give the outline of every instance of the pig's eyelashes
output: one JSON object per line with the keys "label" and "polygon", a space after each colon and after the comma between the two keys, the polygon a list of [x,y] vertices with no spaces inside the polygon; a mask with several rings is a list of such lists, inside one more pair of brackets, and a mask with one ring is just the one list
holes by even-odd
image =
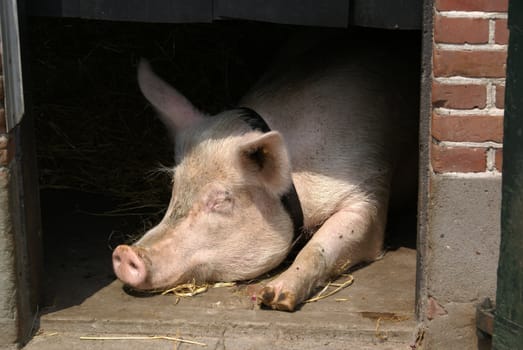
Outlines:
{"label": "pig's eyelashes", "polygon": [[211,206],[211,211],[225,214],[231,212],[232,210],[233,201],[231,197],[224,197],[226,198],[221,198],[216,200]]}
{"label": "pig's eyelashes", "polygon": [[216,212],[225,214],[232,211],[233,204],[233,200],[232,196],[229,191],[215,191],[217,192],[212,192],[207,196],[206,201],[206,207],[208,211],[212,212]]}

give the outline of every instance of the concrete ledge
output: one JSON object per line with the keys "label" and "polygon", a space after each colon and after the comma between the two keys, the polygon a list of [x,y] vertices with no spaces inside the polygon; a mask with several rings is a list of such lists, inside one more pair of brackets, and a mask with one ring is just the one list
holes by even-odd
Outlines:
{"label": "concrete ledge", "polygon": [[431,181],[431,192],[429,201],[427,251],[426,269],[428,295],[436,298],[441,302],[480,302],[486,297],[495,298],[497,265],[499,256],[501,193],[501,175],[434,175]]}
{"label": "concrete ledge", "polygon": [[[43,333],[42,335],[36,336],[24,350],[54,350],[58,349],[95,350],[154,350],[213,349],[217,350],[236,349],[252,350],[257,349],[298,349],[302,350],[323,349],[344,350],[348,349],[367,350],[405,350],[410,348],[407,343],[396,343],[384,342],[368,343],[359,341],[355,339],[350,340],[333,338],[334,339],[295,339],[290,337],[270,338],[262,336],[241,336],[233,338],[219,337],[221,338],[207,337],[198,338],[198,341],[204,343],[206,347],[189,344],[182,344],[164,340],[80,340],[81,334],[73,333],[61,334],[51,333]],[[187,340],[194,340],[181,333],[180,337]]]}
{"label": "concrete ledge", "polygon": [[[172,343],[144,341],[80,341],[79,336],[128,335],[179,335],[189,339],[204,342],[212,349],[264,349],[268,348],[287,349],[315,349],[319,348],[340,349],[406,349],[412,341],[417,324],[414,312],[415,250],[401,248],[386,254],[383,259],[354,272],[355,283],[333,296],[315,303],[307,304],[297,311],[292,313],[260,309],[244,289],[235,287],[212,289],[201,295],[182,299],[177,303],[173,295],[144,297],[138,298],[125,293],[120,282],[115,281],[103,287],[79,304],[61,308],[58,303],[53,308],[44,310],[40,320],[41,335],[34,338],[24,350],[65,348],[84,349],[164,349],[173,349]],[[82,288],[82,283],[76,283],[69,278],[69,283],[61,285],[56,300],[61,301],[76,288]]]}
{"label": "concrete ledge", "polygon": [[13,348],[13,349],[17,348],[16,339],[17,341],[17,335],[18,331],[16,321],[14,318],[9,318],[5,319],[0,319],[0,330],[1,328],[0,336],[0,349],[8,349]]}
{"label": "concrete ledge", "polygon": [[483,349],[476,332],[475,307],[487,297],[495,298],[500,236],[501,174],[456,174],[432,175],[430,182],[430,190],[427,217],[427,232],[423,249],[424,255],[424,264],[420,267],[425,278],[425,285],[420,296],[424,308],[421,316],[425,321],[426,330],[424,348],[429,349]]}
{"label": "concrete ledge", "polygon": [[475,318],[475,312],[476,308],[474,303],[448,303],[441,306],[445,313],[440,315],[435,315],[433,319],[428,322],[424,345],[424,349],[449,349],[472,350],[478,350],[478,340],[476,335]]}

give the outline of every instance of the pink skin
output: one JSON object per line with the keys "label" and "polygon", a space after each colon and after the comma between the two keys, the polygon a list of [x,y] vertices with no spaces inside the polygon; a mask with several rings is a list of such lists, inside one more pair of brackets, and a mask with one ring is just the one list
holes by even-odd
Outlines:
{"label": "pink skin", "polygon": [[[227,281],[251,279],[277,266],[286,256],[292,239],[289,219],[281,209],[278,197],[271,199],[264,189],[254,188],[225,189],[223,185],[214,183],[203,187],[185,217],[174,224],[172,218],[178,197],[173,193],[173,201],[162,222],[148,232],[134,246],[120,245],[113,251],[113,267],[118,278],[127,285],[137,290],[149,290],[164,289],[178,284],[193,281]],[[261,235],[268,243],[252,245],[251,242]],[[273,219],[280,223],[273,226]],[[258,222],[256,226],[252,227],[251,222]],[[274,226],[281,228],[275,231]],[[183,171],[183,165],[178,171]]]}
{"label": "pink skin", "polygon": [[[292,223],[281,204],[280,197],[291,184],[290,161],[281,135],[276,132],[263,133],[251,131],[247,125],[232,115],[207,121],[183,96],[152,73],[148,65],[142,61],[138,75],[140,86],[145,95],[157,109],[162,119],[177,135],[177,157],[181,160],[174,170],[172,200],[162,221],[132,246],[124,245],[118,246],[113,253],[113,265],[116,276],[127,285],[140,290],[162,289],[191,281],[222,281],[243,280],[253,278],[277,266],[286,256],[291,246],[292,234]],[[253,152],[259,152],[260,156],[252,158]],[[216,130],[226,130],[225,136]]]}
{"label": "pink skin", "polygon": [[[259,293],[259,297],[262,302],[274,309],[291,311],[303,300],[307,299],[317,286],[327,282],[331,278],[343,272],[350,266],[363,261],[373,261],[381,252],[380,239],[368,239],[368,236],[378,237],[383,234],[385,223],[385,217],[374,220],[365,214],[365,209],[359,208],[345,208],[332,215],[315,234],[298,255],[292,265],[275,279],[269,282]],[[372,211],[372,203],[366,210]],[[385,214],[384,210],[380,212]]]}
{"label": "pink skin", "polygon": [[[318,57],[306,56],[310,61],[325,64],[318,73],[304,63],[302,72],[297,72],[258,87],[240,103],[259,112],[274,131],[267,133],[254,132],[243,122],[229,112],[210,118],[197,111],[186,98],[156,76],[145,62],[140,63],[138,78],[143,94],[158,111],[161,118],[176,136],[176,156],[180,160],[174,171],[172,199],[164,219],[132,246],[118,245],[113,254],[114,272],[122,282],[139,290],[162,289],[190,281],[229,281],[252,279],[279,265],[290,250],[293,233],[292,222],[279,200],[294,181],[303,209],[305,230],[315,233],[286,271],[263,287],[257,296],[259,301],[275,309],[292,311],[320,285],[349,267],[364,261],[371,261],[381,254],[393,165],[403,159],[390,159],[394,155],[404,155],[406,147],[402,144],[410,131],[401,119],[418,111],[403,111],[400,107],[410,106],[401,100],[401,88],[396,80],[389,87],[380,75],[395,74],[402,76],[398,69],[384,66],[392,61],[388,51],[385,59],[372,51],[370,56],[363,50],[352,50],[343,66],[338,63],[329,65],[323,52]],[[411,67],[405,62],[407,72]]]}
{"label": "pink skin", "polygon": [[[113,267],[118,278],[126,284],[136,289],[145,290],[160,289],[191,281],[241,280],[253,278],[278,265],[282,259],[286,257],[289,237],[280,239],[275,236],[271,237],[271,245],[267,251],[270,255],[266,254],[265,250],[258,247],[250,247],[251,255],[245,257],[241,242],[233,237],[225,238],[219,243],[212,244],[211,237],[218,238],[224,235],[218,230],[202,235],[196,239],[189,236],[198,233],[207,231],[197,229],[208,223],[205,213],[194,219],[189,219],[179,225],[179,231],[171,230],[164,225],[157,226],[134,246],[122,245],[118,246],[113,253]],[[278,248],[274,242],[279,242],[280,249],[279,253],[274,253]],[[235,244],[239,249],[231,249]],[[263,260],[258,259],[263,256]]]}
{"label": "pink skin", "polygon": [[140,257],[135,249],[127,245],[119,245],[114,251],[112,257],[114,270],[117,276],[128,285],[138,288],[144,285],[147,277],[147,269],[144,260]]}

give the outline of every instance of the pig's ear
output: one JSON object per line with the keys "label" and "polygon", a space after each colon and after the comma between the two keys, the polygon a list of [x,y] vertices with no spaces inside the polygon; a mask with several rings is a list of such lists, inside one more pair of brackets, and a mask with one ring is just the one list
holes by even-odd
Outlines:
{"label": "pig's ear", "polygon": [[147,99],[155,108],[160,114],[162,121],[173,131],[185,128],[199,121],[203,118],[203,114],[199,111],[181,94],[155,74],[146,60],[142,59],[139,64],[138,71],[138,78],[139,86],[142,92]]}
{"label": "pig's ear", "polygon": [[267,189],[276,195],[282,195],[288,190],[292,182],[291,175],[291,165],[287,150],[281,134],[275,131],[271,131],[260,135],[253,139],[248,140],[240,146],[240,162],[241,166],[248,176],[253,176],[263,183]]}

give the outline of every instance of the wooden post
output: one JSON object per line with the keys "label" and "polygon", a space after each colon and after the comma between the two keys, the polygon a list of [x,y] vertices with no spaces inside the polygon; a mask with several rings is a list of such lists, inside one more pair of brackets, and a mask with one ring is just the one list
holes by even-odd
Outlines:
{"label": "wooden post", "polygon": [[507,67],[504,130],[504,154],[502,188],[501,239],[496,301],[496,309],[493,344],[493,349],[505,350],[521,349],[523,345],[523,2],[519,0],[510,0],[509,7],[508,24],[510,32]]}

